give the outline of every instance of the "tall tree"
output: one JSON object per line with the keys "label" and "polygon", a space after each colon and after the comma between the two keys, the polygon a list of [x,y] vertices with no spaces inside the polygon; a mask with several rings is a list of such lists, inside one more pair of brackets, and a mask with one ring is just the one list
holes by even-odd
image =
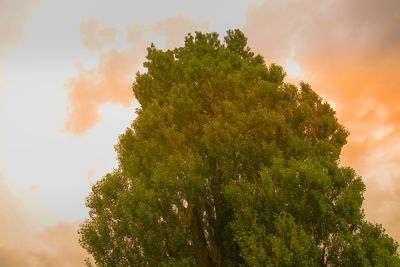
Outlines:
{"label": "tall tree", "polygon": [[117,147],[119,168],[108,174],[94,185],[86,203],[90,210],[90,217],[80,228],[81,245],[92,255],[99,266],[379,266],[400,266],[397,243],[385,233],[381,226],[365,222],[361,207],[365,187],[361,179],[351,168],[338,166],[341,149],[349,134],[336,119],[334,110],[315,93],[307,83],[301,83],[299,87],[284,82],[285,74],[281,67],[273,64],[267,67],[262,57],[253,53],[247,46],[247,39],[240,30],[228,32],[222,43],[216,33],[197,33],[186,36],[184,46],[173,50],[163,51],[151,46],[144,64],[148,72],[136,76],[132,91],[142,107],[137,110],[138,117],[120,138]]}

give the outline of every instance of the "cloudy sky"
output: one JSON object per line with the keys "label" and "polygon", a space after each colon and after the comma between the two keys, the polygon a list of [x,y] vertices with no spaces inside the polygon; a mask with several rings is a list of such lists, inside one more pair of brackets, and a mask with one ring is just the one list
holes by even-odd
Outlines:
{"label": "cloudy sky", "polygon": [[400,120],[400,0],[328,0],[324,1],[310,0],[213,0],[193,1],[183,0],[115,1],[85,0],[0,0],[0,214],[0,266],[82,266],[85,253],[78,245],[76,232],[79,224],[87,215],[84,200],[92,184],[117,165],[114,147],[119,136],[135,117],[135,110],[138,106],[130,88],[137,71],[143,71],[142,65],[147,47],[152,41],[159,48],[167,49],[182,45],[185,34],[195,31],[217,31],[222,37],[227,29],[239,28],[245,33],[252,50],[263,55],[267,63],[278,63],[287,70],[287,81],[298,83],[301,79],[311,84],[315,91],[333,105],[339,119],[351,133],[349,140],[342,153],[341,164],[352,166],[363,178],[367,186],[364,205],[368,220],[382,224],[393,237],[400,240]]}

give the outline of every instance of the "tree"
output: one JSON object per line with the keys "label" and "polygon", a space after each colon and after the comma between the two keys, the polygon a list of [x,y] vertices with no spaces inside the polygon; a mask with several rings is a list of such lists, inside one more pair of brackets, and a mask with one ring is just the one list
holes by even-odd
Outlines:
{"label": "tree", "polygon": [[222,43],[216,33],[197,33],[186,36],[184,46],[173,50],[163,51],[152,46],[148,48],[145,74],[138,73],[133,88],[134,95],[141,105],[136,119],[120,138],[116,148],[120,166],[96,183],[87,199],[90,217],[80,227],[80,244],[92,255],[99,266],[395,266],[400,266],[397,243],[385,233],[381,226],[365,222],[361,207],[365,187],[361,179],[351,168],[338,166],[341,149],[349,134],[337,120],[334,110],[315,93],[307,83],[301,83],[299,87],[284,82],[285,73],[281,67],[273,64],[267,67],[262,57],[253,53],[247,46],[247,39],[240,30],[228,31]]}

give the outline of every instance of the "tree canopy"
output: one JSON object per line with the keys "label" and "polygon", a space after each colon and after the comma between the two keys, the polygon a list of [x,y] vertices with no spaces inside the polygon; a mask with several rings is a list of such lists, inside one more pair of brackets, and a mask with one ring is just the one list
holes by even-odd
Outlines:
{"label": "tree canopy", "polygon": [[141,106],[137,111],[137,117],[120,137],[116,149],[120,166],[96,183],[86,201],[90,217],[80,227],[80,244],[92,255],[99,266],[400,266],[397,243],[385,233],[382,227],[365,221],[362,208],[364,184],[352,168],[339,166],[339,156],[349,134],[335,117],[335,111],[315,93],[307,83],[300,83],[299,87],[284,82],[285,73],[281,67],[274,64],[267,66],[262,56],[254,54],[247,46],[247,39],[240,30],[230,30],[221,42],[217,33],[196,33],[187,36],[183,47],[165,51],[159,50],[153,45],[147,49],[146,73],[137,73],[132,91]]}

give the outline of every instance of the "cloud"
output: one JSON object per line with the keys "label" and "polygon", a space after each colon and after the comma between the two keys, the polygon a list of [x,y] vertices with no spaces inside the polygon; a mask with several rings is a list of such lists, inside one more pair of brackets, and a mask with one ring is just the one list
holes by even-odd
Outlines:
{"label": "cloud", "polygon": [[78,70],[78,76],[69,78],[65,88],[68,94],[68,103],[70,106],[65,123],[65,131],[69,132],[76,135],[81,135],[100,121],[100,116],[97,109],[98,106],[107,103],[128,107],[131,103],[133,99],[133,94],[131,90],[132,76],[137,70],[137,66],[139,61],[139,56],[134,46],[120,51],[114,49],[101,55],[98,67],[87,70],[79,63],[75,64]]}
{"label": "cloud", "polygon": [[44,243],[44,248],[49,252],[45,253],[43,251],[38,255],[42,255],[42,259],[51,262],[50,266],[71,266],[69,267],[78,266],[84,266],[84,259],[88,257],[87,253],[80,246],[78,242],[78,235],[77,233],[79,225],[79,222],[61,222],[56,225],[48,227],[43,231],[39,235],[40,240]]}
{"label": "cloud", "polygon": [[[267,61],[283,64],[293,51],[295,55],[294,58],[304,72],[308,82],[312,82],[317,91],[342,104],[343,109],[339,110],[339,114],[350,127],[365,123],[370,124],[369,120],[377,114],[373,111],[355,122],[351,120],[366,108],[365,103],[374,101],[373,105],[385,109],[389,116],[388,118],[379,118],[381,123],[400,122],[398,118],[397,101],[400,97],[397,71],[400,64],[400,18],[398,14],[400,7],[400,2],[395,0],[375,1],[346,1],[342,0],[318,2],[309,0],[288,0],[284,1],[266,1],[260,5],[253,5],[248,12],[248,20],[245,29],[250,41],[250,46],[265,56]],[[344,116],[343,114],[354,114],[351,116]]]}
{"label": "cloud", "polygon": [[[37,226],[33,224],[33,220],[29,215],[24,209],[23,202],[19,200],[12,194],[10,189],[6,184],[4,178],[0,171],[0,213],[5,214],[0,221],[0,245],[8,245],[15,246],[22,242],[26,239],[29,241],[34,235],[34,231],[37,230]],[[31,228],[27,226],[32,225]]]}
{"label": "cloud", "polygon": [[102,50],[106,46],[111,44],[115,41],[117,32],[115,28],[112,27],[100,28],[100,24],[97,20],[89,19],[90,20],[85,20],[80,23],[80,36],[82,45],[89,51],[95,51]]}
{"label": "cloud", "polygon": [[[0,158],[0,212],[2,216],[0,223],[0,266],[9,267],[30,266],[83,266],[83,256],[85,252],[76,241],[76,224],[55,225],[48,229],[46,227],[56,222],[58,218],[54,211],[46,209],[38,203],[35,196],[36,192],[34,183],[29,189],[22,189],[4,176],[4,168]],[[13,47],[23,40],[29,22],[35,9],[40,6],[42,0],[23,0],[19,1],[7,0],[0,0],[0,31],[1,35],[0,48],[0,75],[8,54]],[[0,93],[6,83],[6,79],[0,78]],[[51,243],[48,236],[50,231],[55,240]],[[42,242],[38,235],[41,231]]]}
{"label": "cloud", "polygon": [[37,263],[35,263],[35,259],[26,253],[20,250],[16,249],[12,249],[5,247],[1,247],[0,245],[0,264],[5,267],[12,267],[33,266],[37,265]]}
{"label": "cloud", "polygon": [[184,38],[189,32],[196,31],[200,31],[208,29],[210,23],[206,22],[198,24],[194,21],[187,17],[181,14],[174,17],[167,18],[155,24],[154,29],[154,33],[158,36],[162,37],[165,41],[165,49],[173,49],[178,46],[183,45]]}
{"label": "cloud", "polygon": [[0,0],[0,31],[1,35],[0,48],[0,94],[6,84],[6,80],[2,78],[3,64],[5,63],[7,52],[20,41],[21,41],[23,37],[28,23],[34,10],[39,4],[43,0],[23,0],[19,1],[7,0]]}
{"label": "cloud", "polygon": [[[88,254],[79,246],[77,233],[79,221],[73,222],[61,222],[55,223],[55,214],[39,205],[34,197],[34,186],[32,186],[33,192],[16,187],[0,173],[0,213],[4,215],[0,221],[0,266],[11,267],[27,266],[28,267],[59,266],[63,267],[84,266],[84,260]],[[23,192],[15,193],[18,190]],[[17,195],[22,196],[17,198]]]}
{"label": "cloud", "polygon": [[[385,222],[384,226],[400,241],[400,228],[391,223],[391,218],[400,218],[400,209],[394,200],[400,193],[400,186],[392,187],[390,193],[382,184],[388,180],[394,184],[399,184],[400,175],[396,175],[383,168],[378,176],[375,171],[377,164],[377,154],[389,151],[400,154],[400,150],[392,151],[395,142],[400,136],[400,112],[398,105],[400,98],[398,71],[400,67],[400,2],[396,0],[375,1],[371,0],[362,0],[348,1],[344,0],[328,1],[298,0],[285,0],[283,1],[265,1],[260,4],[254,4],[247,10],[247,22],[244,30],[249,40],[249,46],[264,56],[269,63],[275,62],[282,65],[290,56],[297,63],[304,74],[302,79],[312,84],[313,88],[327,99],[340,104],[336,108],[339,120],[350,131],[349,144],[343,148],[342,162],[354,167],[363,176],[367,186],[365,206],[367,217],[377,222]],[[400,162],[394,157],[383,157],[381,164],[395,166]],[[387,198],[377,197],[386,194]],[[376,184],[383,186],[377,188]]]}
{"label": "cloud", "polygon": [[4,53],[14,45],[21,40],[24,34],[25,29],[34,9],[35,9],[42,0],[23,0],[19,1],[7,0],[2,0],[0,3],[0,31],[2,35],[2,40],[0,43],[0,55]]}
{"label": "cloud", "polygon": [[77,224],[64,222],[48,228],[39,234],[39,238],[42,238],[43,244],[40,248],[34,247],[26,248],[23,244],[19,247],[10,247],[0,246],[0,265],[6,267],[50,267],[54,266],[65,267],[74,267],[85,266],[85,260],[88,256],[84,250],[79,246],[77,238]]}
{"label": "cloud", "polygon": [[[100,52],[99,57],[99,63],[97,67],[89,69],[85,68],[82,63],[78,62],[75,65],[79,74],[74,77],[70,77],[65,85],[68,97],[67,100],[69,107],[63,130],[74,135],[81,135],[93,127],[99,122],[101,118],[98,110],[98,106],[108,103],[125,107],[129,107],[133,100],[133,94],[131,88],[134,75],[138,69],[140,59],[143,57],[144,43],[142,39],[142,33],[140,28],[136,28],[133,34],[133,29],[127,29],[128,41],[131,41],[127,47],[119,49],[113,48],[106,52]],[[89,21],[81,23],[81,38],[83,44],[86,48],[89,44],[93,47],[96,45],[104,43],[86,33],[94,30],[88,28],[96,28],[100,24],[94,20]],[[82,30],[82,25],[84,25],[85,30]],[[82,36],[83,31],[86,37]]]}
{"label": "cloud", "polygon": [[[74,135],[81,135],[96,125],[101,119],[98,109],[99,106],[108,103],[127,107],[133,102],[133,95],[131,87],[135,74],[138,70],[141,62],[144,58],[146,49],[150,42],[155,40],[155,36],[160,36],[165,39],[165,44],[167,48],[172,48],[183,42],[185,35],[191,31],[198,30],[203,30],[207,28],[207,23],[198,24],[194,22],[189,18],[179,14],[178,16],[165,19],[153,25],[135,25],[126,28],[126,41],[129,46],[125,48],[114,48],[106,52],[101,52],[99,56],[99,63],[97,67],[91,69],[87,69],[80,63],[75,64],[79,74],[74,77],[70,77],[65,86],[68,96],[69,109],[63,130]],[[81,38],[85,47],[89,44],[93,47],[99,47],[98,43],[104,44],[103,40],[98,40],[99,25],[97,21],[92,20],[81,23]],[[82,25],[84,25],[85,30],[82,30]]]}
{"label": "cloud", "polygon": [[380,177],[372,177],[365,181],[366,187],[374,190],[367,190],[365,197],[366,197],[364,205],[368,210],[368,219],[378,222],[384,225],[387,231],[391,236],[397,240],[400,240],[400,227],[399,223],[400,217],[400,212],[398,212],[398,204],[400,201],[400,176],[397,176],[392,179],[391,185],[382,185],[379,181]]}

